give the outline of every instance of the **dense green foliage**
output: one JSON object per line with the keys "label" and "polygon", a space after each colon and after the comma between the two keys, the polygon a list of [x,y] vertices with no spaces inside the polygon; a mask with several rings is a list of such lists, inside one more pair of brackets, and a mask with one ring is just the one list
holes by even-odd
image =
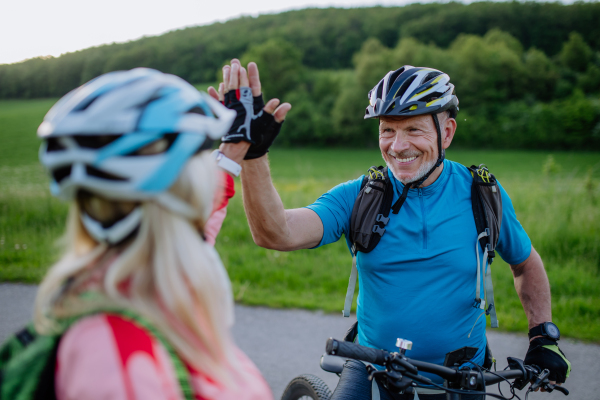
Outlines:
{"label": "dense green foliage", "polygon": [[467,5],[458,3],[413,4],[402,7],[382,7],[347,9],[308,9],[255,17],[244,17],[223,23],[185,29],[121,44],[106,45],[67,54],[57,58],[37,58],[14,64],[0,66],[0,98],[33,98],[58,96],[105,72],[142,66],[176,74],[201,87],[220,79],[221,67],[230,57],[240,57],[244,64],[252,60],[259,65],[265,95],[288,101],[293,105],[278,145],[376,147],[376,122],[362,120],[368,92],[387,72],[406,64],[439,68],[450,75],[460,101],[459,125],[453,146],[475,148],[600,150],[600,2],[570,4],[525,2],[480,2]]}
{"label": "dense green foliage", "polygon": [[[566,337],[597,341],[600,335],[600,168],[600,153],[554,153],[553,157],[544,152],[484,151],[460,151],[449,149],[448,158],[468,165],[485,162],[498,177],[512,198],[517,215],[544,261],[552,287],[553,301],[553,317]],[[60,252],[55,243],[63,231],[68,206],[49,195],[47,178],[36,160],[36,153],[39,143],[32,130],[41,119],[52,101],[2,101],[0,105],[0,142],[6,143],[15,136],[12,132],[22,132],[19,143],[12,142],[10,149],[0,153],[0,281],[38,282]],[[342,305],[352,258],[343,240],[316,250],[305,250],[285,253],[259,248],[253,243],[242,208],[239,183],[238,194],[233,198],[222,230],[217,240],[217,247],[232,279],[235,299],[245,304],[320,309],[338,313]],[[321,194],[338,183],[359,176],[369,165],[382,163],[379,150],[290,150],[278,148],[270,152],[273,179],[286,207],[302,207],[312,202]],[[494,282],[501,329],[526,332],[527,322],[514,288],[510,269],[499,259],[493,265]]]}
{"label": "dense green foliage", "polygon": [[[386,72],[404,64],[429,66],[447,72],[455,85],[461,111],[458,116],[458,129],[454,141],[455,146],[482,148],[579,149],[600,149],[600,53],[592,60],[592,51],[579,34],[572,33],[553,62],[540,50],[533,48],[525,51],[517,39],[505,32],[493,28],[483,36],[461,34],[445,49],[432,44],[425,44],[413,38],[401,39],[394,48],[388,48],[375,39],[369,39],[355,56],[355,72],[344,85],[338,86],[338,96],[331,115],[334,133],[343,132],[350,143],[363,145],[374,141],[375,130],[369,121],[361,121],[354,116],[362,114],[367,100],[365,95]],[[322,97],[313,94],[313,101],[317,102]],[[373,136],[365,138],[365,132],[373,131]],[[587,63],[585,67],[579,64],[583,58]],[[333,134],[326,138],[337,140]]]}

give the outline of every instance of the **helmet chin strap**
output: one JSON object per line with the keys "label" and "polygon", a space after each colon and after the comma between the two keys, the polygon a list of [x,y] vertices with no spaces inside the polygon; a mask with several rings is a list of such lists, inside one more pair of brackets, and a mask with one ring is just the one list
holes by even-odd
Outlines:
{"label": "helmet chin strap", "polygon": [[445,158],[445,152],[442,147],[442,139],[441,130],[437,114],[432,114],[437,133],[438,154],[438,158],[435,164],[423,177],[416,181],[410,182],[405,184],[402,193],[400,197],[392,207],[393,214],[398,214],[401,208],[407,197],[410,188],[416,188],[423,184],[429,177],[443,162]]}
{"label": "helmet chin strap", "polygon": [[86,230],[97,242],[112,245],[118,244],[125,240],[133,232],[138,228],[141,223],[143,212],[142,208],[138,206],[126,216],[111,226],[106,228],[98,221],[89,216],[87,213],[82,211],[80,218]]}

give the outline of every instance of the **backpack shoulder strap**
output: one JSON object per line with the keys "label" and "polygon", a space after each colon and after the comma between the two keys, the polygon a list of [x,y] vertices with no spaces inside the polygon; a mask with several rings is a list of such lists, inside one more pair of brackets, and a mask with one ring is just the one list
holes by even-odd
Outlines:
{"label": "backpack shoulder strap", "polygon": [[371,166],[363,179],[360,191],[355,200],[351,216],[349,237],[353,247],[353,255],[358,251],[367,253],[373,250],[377,245],[385,232],[385,227],[389,221],[389,215],[391,208],[393,197],[393,187],[389,178],[387,167],[378,166],[380,167]]}
{"label": "backpack shoulder strap", "polygon": [[[477,167],[473,165],[469,169],[473,178],[471,190],[472,207],[477,233],[476,251],[477,257],[476,297],[473,303],[473,307],[483,309],[491,318],[491,326],[496,329],[498,325],[495,308],[491,272],[491,265],[495,257],[495,250],[499,237],[502,219],[502,201],[500,189],[496,180],[485,165],[481,164]],[[481,298],[480,291],[482,276],[486,276],[483,283],[486,300]],[[484,253],[483,261],[480,266],[479,251],[480,245]]]}
{"label": "backpack shoulder strap", "polygon": [[349,317],[355,290],[357,277],[356,256],[358,251],[367,253],[373,250],[377,245],[385,232],[385,227],[389,221],[389,214],[391,209],[393,197],[393,187],[389,179],[387,167],[379,166],[380,167],[371,166],[362,181],[360,190],[353,207],[350,224],[350,230],[348,236],[350,240],[353,259],[351,272],[343,309],[343,317]]}
{"label": "backpack shoulder strap", "polygon": [[488,168],[482,164],[478,167],[472,165],[469,169],[473,178],[471,194],[472,200],[474,217],[478,234],[482,232],[487,228],[490,229],[489,235],[481,239],[481,246],[485,249],[487,244],[491,245],[490,259],[495,258],[495,248],[497,244],[502,221],[502,199],[500,189],[494,175],[490,173]]}

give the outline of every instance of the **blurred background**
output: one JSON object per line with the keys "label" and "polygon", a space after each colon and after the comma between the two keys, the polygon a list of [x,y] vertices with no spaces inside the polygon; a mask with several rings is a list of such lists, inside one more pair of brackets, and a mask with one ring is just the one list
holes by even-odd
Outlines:
{"label": "blurred background", "polygon": [[[56,242],[64,227],[67,206],[49,196],[46,176],[36,160],[39,143],[34,133],[46,112],[62,94],[105,72],[145,66],[180,76],[202,90],[219,83],[222,65],[234,57],[258,63],[265,96],[288,101],[294,106],[270,155],[275,183],[287,207],[303,207],[337,184],[360,176],[369,166],[383,163],[378,149],[376,122],[363,120],[368,91],[389,71],[406,64],[439,68],[450,75],[460,101],[457,133],[447,158],[467,165],[485,163],[511,195],[518,216],[545,263],[552,284],[554,320],[566,337],[600,342],[600,22],[600,2],[554,3],[520,2],[434,3],[358,7],[351,1],[327,3],[347,8],[302,8],[302,3],[286,2],[286,12],[277,2],[265,2],[264,12],[242,2],[227,2],[217,11],[200,1],[144,2],[106,2],[86,11],[81,2],[61,1],[48,5],[24,0],[23,6],[5,5],[0,21],[1,64],[0,69],[0,281],[38,283],[59,252]],[[321,249],[283,253],[257,248],[250,237],[239,192],[231,205],[217,246],[233,281],[236,300],[244,304],[315,309],[340,312],[351,263],[344,240]],[[527,324],[507,266],[498,261],[493,268],[500,324],[503,330],[526,332]],[[43,47],[42,42],[64,46]],[[175,30],[182,26],[204,24]]]}

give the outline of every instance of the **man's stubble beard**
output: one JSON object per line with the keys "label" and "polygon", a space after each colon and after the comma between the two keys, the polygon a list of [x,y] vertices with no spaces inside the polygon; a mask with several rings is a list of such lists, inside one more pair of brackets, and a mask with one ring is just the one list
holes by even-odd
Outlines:
{"label": "man's stubble beard", "polygon": [[388,169],[398,181],[405,185],[408,183],[420,180],[422,178],[433,168],[437,160],[433,160],[425,162],[424,161],[416,172],[412,177],[402,179],[397,176],[393,169],[384,157],[385,162],[388,167]]}

